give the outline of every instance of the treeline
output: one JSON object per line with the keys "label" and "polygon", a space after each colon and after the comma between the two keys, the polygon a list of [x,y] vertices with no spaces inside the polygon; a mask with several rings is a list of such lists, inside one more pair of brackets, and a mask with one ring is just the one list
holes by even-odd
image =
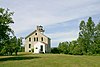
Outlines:
{"label": "treeline", "polygon": [[14,31],[11,29],[10,24],[14,23],[12,18],[13,12],[10,12],[9,9],[6,10],[2,8],[0,8],[0,55],[12,55],[14,52],[17,56],[17,52],[21,50],[21,44],[22,42],[20,38],[18,38],[14,35]]}
{"label": "treeline", "polygon": [[61,53],[65,54],[78,55],[89,55],[96,54],[100,54],[100,21],[99,23],[95,25],[95,23],[93,22],[91,17],[90,16],[87,22],[86,22],[82,20],[79,27],[80,30],[79,35],[77,40],[69,42],[65,41],[67,42],[60,42],[58,47],[56,48],[52,48],[51,52],[54,53]]}

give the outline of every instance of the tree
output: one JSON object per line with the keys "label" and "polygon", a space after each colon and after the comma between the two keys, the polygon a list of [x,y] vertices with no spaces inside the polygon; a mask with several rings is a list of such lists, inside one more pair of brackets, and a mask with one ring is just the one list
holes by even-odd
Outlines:
{"label": "tree", "polygon": [[11,32],[14,36],[14,33],[12,29],[10,28],[9,24],[14,23],[12,19],[13,12],[9,12],[9,9],[6,10],[2,8],[0,8],[0,54],[1,54],[3,50],[7,48],[8,47],[4,47],[7,46],[9,42]]}
{"label": "tree", "polygon": [[96,32],[95,30],[95,38],[94,36],[95,40],[95,43],[100,44],[100,21],[95,28]]}
{"label": "tree", "polygon": [[67,54],[68,52],[68,44],[69,46],[68,42],[62,42],[61,44],[60,42],[58,48],[60,53],[62,53]]}
{"label": "tree", "polygon": [[[15,53],[16,56],[17,54],[17,52],[21,50],[21,39],[16,37],[16,36],[12,37],[10,40],[10,44],[8,45],[12,48],[9,48],[13,50],[9,53],[11,53],[16,52]],[[13,54],[11,54],[11,55],[12,55]]]}
{"label": "tree", "polygon": [[94,36],[95,26],[94,22],[93,22],[91,17],[90,16],[87,23],[86,23],[83,21],[81,21],[80,26],[80,30],[79,35],[78,42],[81,46],[82,47],[82,51],[86,53],[90,52],[92,50],[91,47],[92,43],[93,45]]}
{"label": "tree", "polygon": [[72,55],[73,54],[74,44],[71,42],[69,42],[68,53]]}
{"label": "tree", "polygon": [[59,43],[59,44],[58,48],[60,53],[67,53],[73,55],[71,54],[78,55],[83,55],[84,54],[89,55],[96,54],[100,54],[100,22],[95,26],[94,22],[93,22],[91,17],[90,16],[87,22],[86,22],[82,20],[79,27],[80,30],[78,39],[76,41],[72,41],[68,43],[69,42],[65,42]]}
{"label": "tree", "polygon": [[72,40],[74,41],[71,41],[68,48],[69,48],[69,54],[75,54],[73,55],[78,54],[82,54],[80,53],[81,49],[80,51],[80,44],[79,46],[76,40]]}
{"label": "tree", "polygon": [[16,53],[14,54],[17,55],[17,53],[21,48],[20,49],[21,43],[20,42],[20,38],[17,38],[15,35],[14,37],[10,37],[9,41],[6,43],[4,44],[6,44],[3,49],[3,51],[2,49],[3,54],[8,55],[12,55],[12,53]]}
{"label": "tree", "polygon": [[94,49],[93,52],[97,54],[99,53],[100,55],[100,22],[96,25],[95,30],[95,34],[94,32],[95,35],[94,40],[94,44],[92,49]]}

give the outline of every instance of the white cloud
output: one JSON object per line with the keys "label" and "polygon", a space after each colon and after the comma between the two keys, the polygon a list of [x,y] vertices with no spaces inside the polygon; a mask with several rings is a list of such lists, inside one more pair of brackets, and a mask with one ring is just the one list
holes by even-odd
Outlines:
{"label": "white cloud", "polygon": [[72,38],[77,38],[78,34],[79,31],[75,30],[73,30],[69,32],[65,31],[67,32],[61,32],[48,34],[46,35],[54,39],[59,38],[67,38],[65,39]]}
{"label": "white cloud", "polygon": [[65,41],[68,41],[77,40],[79,31],[77,30],[72,30],[69,32],[63,32],[55,33],[47,34],[47,36],[51,37],[52,43],[53,45],[53,43],[57,43]]}
{"label": "white cloud", "polygon": [[15,25],[13,27],[16,33],[24,32],[24,31],[32,28],[33,27],[34,29],[34,26],[39,25],[48,25],[60,22],[71,20],[77,18],[88,16],[92,15],[97,14],[100,12],[100,1],[98,0],[91,0],[93,1],[89,0],[28,0],[30,1],[26,0],[20,0],[14,1],[2,0],[1,2],[1,6],[7,8],[11,9],[12,11],[13,9],[15,13],[14,17],[15,21]]}

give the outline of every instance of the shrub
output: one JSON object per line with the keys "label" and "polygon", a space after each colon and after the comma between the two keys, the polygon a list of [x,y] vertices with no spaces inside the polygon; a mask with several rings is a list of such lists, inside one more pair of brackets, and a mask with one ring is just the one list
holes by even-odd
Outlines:
{"label": "shrub", "polygon": [[58,53],[59,53],[58,47],[57,49],[56,47],[51,49],[51,53],[57,54]]}

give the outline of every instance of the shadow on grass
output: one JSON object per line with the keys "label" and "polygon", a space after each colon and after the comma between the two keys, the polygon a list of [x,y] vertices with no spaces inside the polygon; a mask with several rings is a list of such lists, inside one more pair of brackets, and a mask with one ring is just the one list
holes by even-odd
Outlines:
{"label": "shadow on grass", "polygon": [[31,59],[29,60],[34,59],[40,58],[42,57],[38,57],[26,56],[15,56],[13,57],[1,58],[0,57],[0,62],[3,61],[8,61],[21,60],[28,60]]}

